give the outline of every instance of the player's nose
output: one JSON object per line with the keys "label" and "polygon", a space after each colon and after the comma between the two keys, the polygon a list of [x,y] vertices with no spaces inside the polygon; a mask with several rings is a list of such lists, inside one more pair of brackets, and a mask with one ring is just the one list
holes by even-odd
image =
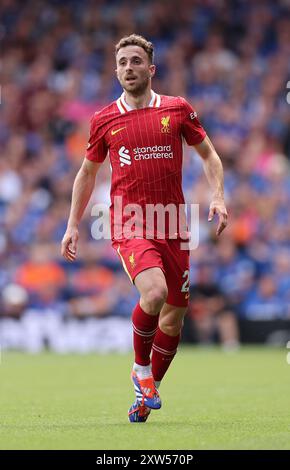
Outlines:
{"label": "player's nose", "polygon": [[125,71],[128,72],[132,71],[133,69],[132,64],[128,61],[126,65]]}

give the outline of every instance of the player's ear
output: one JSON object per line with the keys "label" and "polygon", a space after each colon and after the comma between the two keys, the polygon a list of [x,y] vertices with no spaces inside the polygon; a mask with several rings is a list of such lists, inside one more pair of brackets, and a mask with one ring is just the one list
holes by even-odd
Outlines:
{"label": "player's ear", "polygon": [[155,74],[156,70],[156,66],[152,64],[153,65],[150,65],[149,69],[151,78],[153,78]]}

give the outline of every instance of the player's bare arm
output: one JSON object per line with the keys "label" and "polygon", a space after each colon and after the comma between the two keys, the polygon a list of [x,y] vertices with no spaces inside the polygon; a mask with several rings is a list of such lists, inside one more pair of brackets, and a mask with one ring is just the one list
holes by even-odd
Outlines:
{"label": "player's bare arm", "polygon": [[224,199],[224,180],[222,163],[215,149],[208,136],[206,136],[202,142],[194,147],[202,159],[205,173],[213,192],[212,202],[210,204],[208,220],[211,221],[216,213],[219,219],[218,227],[215,234],[220,235],[227,225],[227,212]]}
{"label": "player's bare arm", "polygon": [[76,258],[77,244],[79,236],[78,227],[79,223],[89,201],[94,188],[96,175],[100,167],[101,163],[93,162],[85,158],[73,184],[72,199],[71,208],[66,231],[63,238],[61,248],[61,253],[64,258],[70,261],[74,261]]}

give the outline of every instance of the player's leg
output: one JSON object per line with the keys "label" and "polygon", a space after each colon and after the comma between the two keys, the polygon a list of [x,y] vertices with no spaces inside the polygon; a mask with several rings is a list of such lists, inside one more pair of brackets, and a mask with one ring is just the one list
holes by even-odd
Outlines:
{"label": "player's leg", "polygon": [[150,354],[153,341],[158,325],[158,317],[161,310],[167,297],[168,292],[165,277],[161,269],[156,267],[153,267],[145,270],[138,274],[135,279],[134,282],[140,294],[140,300],[133,312],[132,318],[133,328],[134,349],[135,353],[135,363],[136,363],[142,366],[148,366],[150,363]]}
{"label": "player's leg", "polygon": [[132,422],[145,422],[150,414],[151,408],[159,409],[161,405],[161,402],[158,391],[156,389],[151,367],[150,356],[153,341],[158,327],[159,313],[162,308],[167,297],[167,289],[165,277],[162,270],[156,267],[152,267],[143,271],[136,276],[134,282],[140,294],[140,300],[133,312],[132,318],[133,330],[133,340],[135,357],[135,361],[133,365],[132,378],[136,395],[136,400],[129,410],[129,420]]}
{"label": "player's leg", "polygon": [[157,390],[156,390],[151,368],[150,355],[153,342],[158,326],[158,321],[159,313],[163,306],[168,294],[165,277],[161,269],[157,267],[153,267],[140,272],[135,279],[135,284],[140,294],[140,299],[139,303],[135,308],[132,315],[133,331],[133,338],[135,357],[135,361],[133,366],[132,377],[137,399],[150,408],[158,409],[161,405],[161,401]]}
{"label": "player's leg", "polygon": [[135,357],[135,361],[133,365],[132,378],[136,395],[136,400],[130,408],[128,413],[130,422],[134,422],[138,423],[146,421],[152,408],[157,409],[161,407],[161,402],[158,391],[156,389],[151,367],[150,356],[153,341],[158,327],[159,313],[163,306],[167,295],[167,288],[164,274],[161,269],[156,267],[147,269],[138,274],[135,279],[135,284],[140,293],[140,299],[139,303],[135,308],[132,315],[133,333],[133,340]]}
{"label": "player's leg", "polygon": [[134,309],[132,316],[134,349],[135,353],[135,362],[141,366],[145,367],[150,365],[150,356],[152,344],[158,325],[158,315],[167,297],[168,293],[161,254],[151,240],[141,239],[126,239],[114,244],[113,245],[119,255],[126,272],[139,291],[140,295],[140,300]]}
{"label": "player's leg", "polygon": [[150,408],[160,408],[161,402],[158,392],[156,389],[151,369],[150,358],[151,349],[153,341],[158,325],[158,319],[159,313],[167,297],[167,289],[165,277],[163,271],[163,266],[160,252],[155,247],[150,240],[140,239],[135,239],[131,240],[126,240],[114,245],[121,259],[125,270],[140,292],[140,300],[134,309],[132,317],[133,329],[133,338],[135,357],[132,374],[132,378],[136,395],[136,401],[129,410],[129,419],[133,422],[137,422],[146,421],[149,411],[145,409],[146,405]]}
{"label": "player's leg", "polygon": [[174,357],[176,353],[180,338],[180,334],[183,323],[183,319],[188,307],[189,295],[189,251],[181,249],[180,240],[167,240],[167,243],[162,254],[163,263],[168,293],[167,299],[161,311],[159,321],[159,327],[157,330],[152,348],[152,372],[158,389],[159,383],[162,379]]}
{"label": "player's leg", "polygon": [[187,307],[179,307],[165,303],[160,313],[159,320],[159,327],[156,333],[152,349],[152,371],[156,386],[158,388],[177,351],[177,349],[180,339],[184,316],[187,310]]}

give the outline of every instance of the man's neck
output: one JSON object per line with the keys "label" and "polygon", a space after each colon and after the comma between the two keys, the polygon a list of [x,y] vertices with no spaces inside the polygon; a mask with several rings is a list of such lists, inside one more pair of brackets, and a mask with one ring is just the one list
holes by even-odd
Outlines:
{"label": "man's neck", "polygon": [[130,94],[126,91],[125,92],[124,98],[126,103],[133,109],[139,109],[143,108],[148,107],[151,101],[152,97],[152,93],[151,88],[149,88],[140,96],[134,96]]}

